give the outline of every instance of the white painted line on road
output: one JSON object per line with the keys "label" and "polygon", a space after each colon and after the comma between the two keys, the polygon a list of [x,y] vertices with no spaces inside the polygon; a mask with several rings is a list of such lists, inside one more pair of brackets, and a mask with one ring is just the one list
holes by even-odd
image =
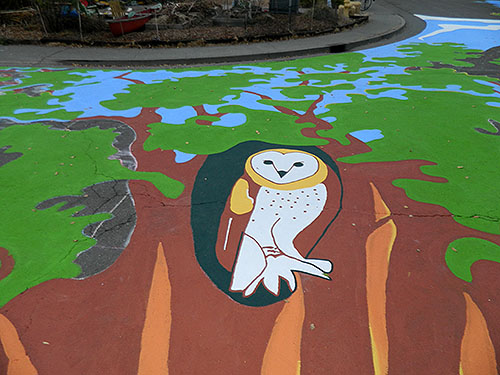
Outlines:
{"label": "white painted line on road", "polygon": [[447,21],[455,21],[476,22],[492,24],[500,24],[500,20],[490,19],[483,19],[461,18],[455,18],[445,17],[429,16],[416,14],[414,15],[424,20],[428,20]]}
{"label": "white painted line on road", "polygon": [[437,24],[441,29],[432,32],[426,35],[422,36],[417,39],[422,40],[425,38],[429,37],[448,32],[453,32],[453,31],[469,29],[474,30],[489,30],[493,31],[500,30],[500,24],[498,25],[477,26],[467,25],[445,24]]}

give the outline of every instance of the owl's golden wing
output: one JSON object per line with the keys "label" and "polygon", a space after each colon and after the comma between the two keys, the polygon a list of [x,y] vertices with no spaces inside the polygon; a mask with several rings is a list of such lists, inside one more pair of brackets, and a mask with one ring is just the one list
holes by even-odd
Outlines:
{"label": "owl's golden wing", "polygon": [[245,214],[249,212],[253,209],[254,203],[253,199],[249,195],[249,186],[248,182],[244,179],[240,178],[235,184],[232,190],[230,198],[230,207],[231,211],[239,215]]}

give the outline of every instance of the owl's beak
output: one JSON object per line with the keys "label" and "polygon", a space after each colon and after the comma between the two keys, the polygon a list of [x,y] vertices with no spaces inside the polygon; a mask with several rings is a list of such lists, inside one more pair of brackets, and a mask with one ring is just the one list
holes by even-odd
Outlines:
{"label": "owl's beak", "polygon": [[276,172],[279,174],[280,178],[283,178],[288,172],[289,171],[280,170]]}

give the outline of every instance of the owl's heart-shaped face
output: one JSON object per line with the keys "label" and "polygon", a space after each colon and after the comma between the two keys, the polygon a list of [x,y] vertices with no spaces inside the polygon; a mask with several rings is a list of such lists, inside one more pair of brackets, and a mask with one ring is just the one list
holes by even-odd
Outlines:
{"label": "owl's heart-shaped face", "polygon": [[297,151],[284,153],[273,150],[255,154],[251,159],[250,163],[253,170],[259,175],[270,182],[280,185],[296,182],[310,177],[316,174],[319,169],[319,162],[313,155]]}

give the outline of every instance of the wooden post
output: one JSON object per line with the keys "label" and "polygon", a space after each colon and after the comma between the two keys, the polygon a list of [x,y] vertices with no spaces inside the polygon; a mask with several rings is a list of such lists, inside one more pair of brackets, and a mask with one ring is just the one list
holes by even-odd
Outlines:
{"label": "wooden post", "polygon": [[41,22],[43,30],[44,30],[45,36],[48,36],[48,34],[43,18],[40,8],[36,2],[34,2],[34,4],[36,7],[38,11],[38,13],[40,17]]}
{"label": "wooden post", "polygon": [[155,23],[156,29],[157,39],[160,40],[159,30],[158,25],[157,15],[157,11],[156,8],[154,12],[155,16]]}
{"label": "wooden post", "polygon": [[80,0],[75,0],[76,2],[76,9],[77,11],[79,24],[80,40],[83,41],[82,23],[81,21],[80,4]]}
{"label": "wooden post", "polygon": [[288,15],[288,28],[290,33],[292,32],[291,28],[292,18],[292,0],[289,0]]}
{"label": "wooden post", "polygon": [[315,8],[315,4],[316,0],[313,0],[311,15],[311,30],[313,29],[314,15]]}

